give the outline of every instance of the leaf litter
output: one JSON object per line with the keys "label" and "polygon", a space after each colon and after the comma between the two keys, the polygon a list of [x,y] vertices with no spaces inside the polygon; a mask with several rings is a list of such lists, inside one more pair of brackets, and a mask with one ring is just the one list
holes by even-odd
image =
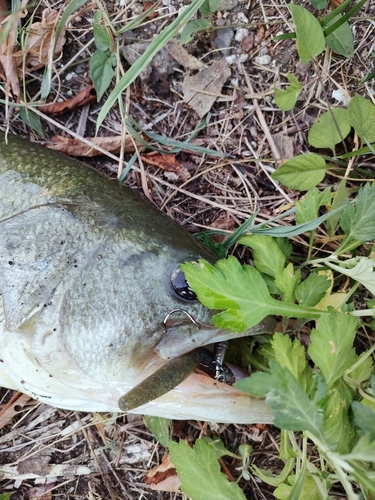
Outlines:
{"label": "leaf litter", "polygon": [[[165,75],[170,92],[163,92],[151,81],[138,79],[124,96],[123,105],[146,130],[182,141],[193,135],[193,144],[224,152],[226,160],[180,151],[175,156],[179,165],[189,164],[190,178],[165,181],[158,165],[137,165],[128,173],[127,183],[138,191],[146,184],[157,204],[193,232],[213,226],[219,219],[221,229],[230,231],[259,209],[256,223],[266,223],[289,203],[290,198],[297,202],[301,193],[276,188],[270,176],[277,164],[274,152],[283,149],[273,138],[279,135],[288,146],[277,158],[286,159],[305,150],[307,133],[316,117],[322,113],[321,97],[326,107],[337,88],[346,88],[356,93],[358,77],[366,74],[372,29],[365,21],[356,21],[358,43],[354,57],[345,63],[335,55],[319,60],[322,82],[315,78],[317,67],[298,62],[294,40],[278,43],[273,40],[279,29],[276,20],[283,24],[283,16],[289,15],[286,4],[251,5],[231,1],[229,9],[224,5],[212,16],[218,28],[228,25],[237,36],[238,26],[245,25],[248,32],[245,37],[231,36],[229,51],[215,45],[215,35],[200,31],[176,58],[170,50],[173,61]],[[163,451],[155,442],[141,420],[127,421],[125,417],[102,416],[58,410],[21,398],[7,407],[13,392],[1,390],[5,426],[0,437],[0,474],[1,493],[13,492],[12,498],[32,498],[39,482],[47,482],[45,494],[77,499],[90,497],[115,498],[160,498],[145,487],[145,477],[150,468],[161,464]],[[30,53],[29,66],[34,69],[32,78],[26,73],[26,92],[21,84],[28,108],[36,112],[48,140],[60,134],[67,143],[72,131],[91,141],[95,134],[96,119],[102,104],[93,101],[52,119],[39,106],[44,67],[36,68],[42,62],[54,60],[49,101],[69,102],[91,83],[87,64],[93,53],[92,14],[95,4],[81,11],[64,26],[56,52],[51,54],[51,30],[42,33],[42,22],[53,30],[55,25],[42,13],[46,5],[43,1],[35,18],[33,46],[29,46],[22,59]],[[186,439],[192,447],[200,437],[220,434],[227,448],[236,454],[242,442],[250,442],[254,448],[251,458],[253,464],[279,474],[285,465],[278,457],[281,435],[270,425],[253,441],[251,427],[234,425],[217,426],[196,422],[174,424],[173,436]],[[162,24],[165,15],[170,15],[181,6],[173,0],[168,5],[157,9],[154,17],[117,40],[122,45],[151,40]],[[117,155],[117,163],[129,158],[120,137],[126,137],[119,109],[115,107],[108,115],[97,139],[117,143],[116,148],[99,145]],[[289,72],[297,76],[303,88],[297,102],[298,111],[285,115],[278,110],[273,101],[273,87],[287,83]],[[14,45],[2,47],[0,60],[8,71],[1,71],[8,100],[17,102],[20,95]],[[227,65],[227,77],[214,90],[192,80],[199,68],[216,68],[218,64]],[[118,29],[129,19],[139,15],[139,4],[124,6],[106,2],[109,18]],[[241,482],[246,498],[273,498],[274,489],[250,475],[249,483]],[[17,120],[16,106],[0,110],[2,123],[9,123],[12,131],[29,137],[35,133]],[[201,130],[201,107],[194,108],[183,94],[185,81],[199,95],[211,116]],[[362,213],[361,207],[346,209],[346,218],[351,225],[354,240],[359,235],[355,222]],[[113,172],[113,160],[87,158],[87,162],[104,171]],[[232,457],[223,457],[231,475],[239,477],[241,461]],[[305,252],[306,240],[296,236],[294,243],[296,251]],[[194,452],[203,451],[192,463],[197,464],[208,451],[200,443]],[[126,71],[129,65],[121,58],[118,72]],[[359,338],[356,342],[366,349],[369,339]],[[164,71],[168,64],[162,61],[156,69]],[[186,498],[181,493],[163,498]],[[283,387],[284,373],[276,380]],[[58,12],[64,4],[59,2],[54,7]],[[367,14],[373,15],[374,6],[369,6]],[[354,263],[347,272],[357,272]],[[244,249],[241,255],[245,260],[249,256]],[[169,154],[171,147],[162,145]],[[323,181],[323,187],[328,187],[329,181]],[[338,498],[343,491],[335,490]]]}

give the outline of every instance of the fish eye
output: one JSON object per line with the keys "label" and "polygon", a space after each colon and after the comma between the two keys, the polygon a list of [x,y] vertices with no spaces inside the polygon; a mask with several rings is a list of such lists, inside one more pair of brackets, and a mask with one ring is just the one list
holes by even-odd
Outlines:
{"label": "fish eye", "polygon": [[188,301],[196,301],[197,297],[190,287],[179,264],[173,272],[171,276],[171,284],[172,288],[179,298]]}

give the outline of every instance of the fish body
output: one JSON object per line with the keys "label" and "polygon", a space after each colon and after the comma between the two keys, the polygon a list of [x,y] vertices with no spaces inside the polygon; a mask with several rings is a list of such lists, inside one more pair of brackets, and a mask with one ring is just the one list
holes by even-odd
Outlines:
{"label": "fish body", "polygon": [[[41,401],[63,408],[87,411],[119,411],[118,400],[132,388],[174,359],[202,346],[233,337],[233,333],[218,329],[211,324],[212,313],[196,301],[182,299],[171,287],[171,277],[180,263],[201,258],[213,261],[214,256],[180,226],[132,191],[67,157],[17,137],[0,134],[0,385],[22,391]],[[263,422],[272,420],[271,412],[263,401],[253,399],[231,387],[196,373],[173,390],[138,408],[136,412],[173,418],[192,418],[228,422]],[[169,312],[177,310],[166,329],[163,322]],[[262,333],[268,328],[267,324],[251,330],[248,334]]]}

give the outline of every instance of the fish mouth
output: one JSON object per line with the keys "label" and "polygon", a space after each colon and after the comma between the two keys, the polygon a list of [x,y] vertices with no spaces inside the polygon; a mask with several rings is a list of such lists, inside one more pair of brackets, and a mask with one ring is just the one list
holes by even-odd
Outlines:
{"label": "fish mouth", "polygon": [[118,404],[121,410],[127,412],[142,406],[172,390],[187,378],[196,368],[200,368],[203,372],[220,382],[232,385],[235,381],[235,377],[229,367],[223,363],[224,354],[228,343],[221,343],[226,345],[215,344],[215,353],[203,348],[199,348],[184,355],[169,361],[162,367],[134,387],[119,399]]}

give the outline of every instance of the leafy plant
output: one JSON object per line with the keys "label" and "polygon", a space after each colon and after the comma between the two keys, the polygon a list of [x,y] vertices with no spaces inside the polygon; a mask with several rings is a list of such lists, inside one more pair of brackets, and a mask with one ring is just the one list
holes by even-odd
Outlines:
{"label": "leafy plant", "polygon": [[102,18],[102,12],[96,12],[94,16],[93,25],[94,38],[96,47],[96,50],[93,54],[90,61],[90,71],[92,79],[97,95],[97,99],[99,102],[106,91],[111,83],[114,75],[114,67],[117,61],[113,46],[113,41],[109,31],[105,26],[101,24]]}
{"label": "leafy plant", "polygon": [[[375,346],[357,355],[354,347],[356,333],[361,324],[358,318],[375,315],[375,300],[370,296],[366,308],[356,309],[353,297],[361,285],[368,290],[362,297],[375,293],[375,263],[371,254],[347,258],[348,252],[358,249],[363,243],[375,240],[375,187],[368,184],[359,190],[355,199],[342,201],[332,241],[341,241],[332,256],[293,263],[288,242],[262,234],[238,234],[238,243],[251,248],[254,266],[242,265],[232,256],[220,260],[213,266],[203,260],[182,265],[186,278],[202,303],[218,312],[213,319],[214,325],[240,332],[258,322],[267,314],[279,314],[285,331],[276,332],[266,343],[261,341],[258,354],[263,358],[263,369],[236,383],[237,388],[258,397],[264,397],[275,415],[274,424],[281,429],[280,457],[286,463],[279,475],[273,476],[258,467],[247,464],[253,450],[242,451],[243,467],[242,478],[247,479],[253,474],[265,482],[275,487],[274,496],[279,499],[329,498],[333,485],[340,483],[350,500],[357,500],[359,489],[363,498],[371,499],[375,492],[375,433],[373,425],[375,417],[375,374],[372,356]],[[221,443],[214,451],[212,442],[198,440],[192,450],[186,443],[168,442],[172,459],[181,478],[183,491],[195,500],[207,498],[207,477],[214,485],[213,498],[244,498],[240,488],[222,475],[217,460],[226,453]],[[296,207],[296,219],[300,225],[316,219],[320,207],[332,208],[336,193],[327,188],[321,192],[315,188]],[[288,335],[288,318],[298,318],[313,321],[308,348]],[[349,277],[351,286],[343,293],[337,292],[342,275]],[[307,453],[309,442],[316,448],[316,459]],[[296,439],[295,432],[302,432],[302,441]]]}

